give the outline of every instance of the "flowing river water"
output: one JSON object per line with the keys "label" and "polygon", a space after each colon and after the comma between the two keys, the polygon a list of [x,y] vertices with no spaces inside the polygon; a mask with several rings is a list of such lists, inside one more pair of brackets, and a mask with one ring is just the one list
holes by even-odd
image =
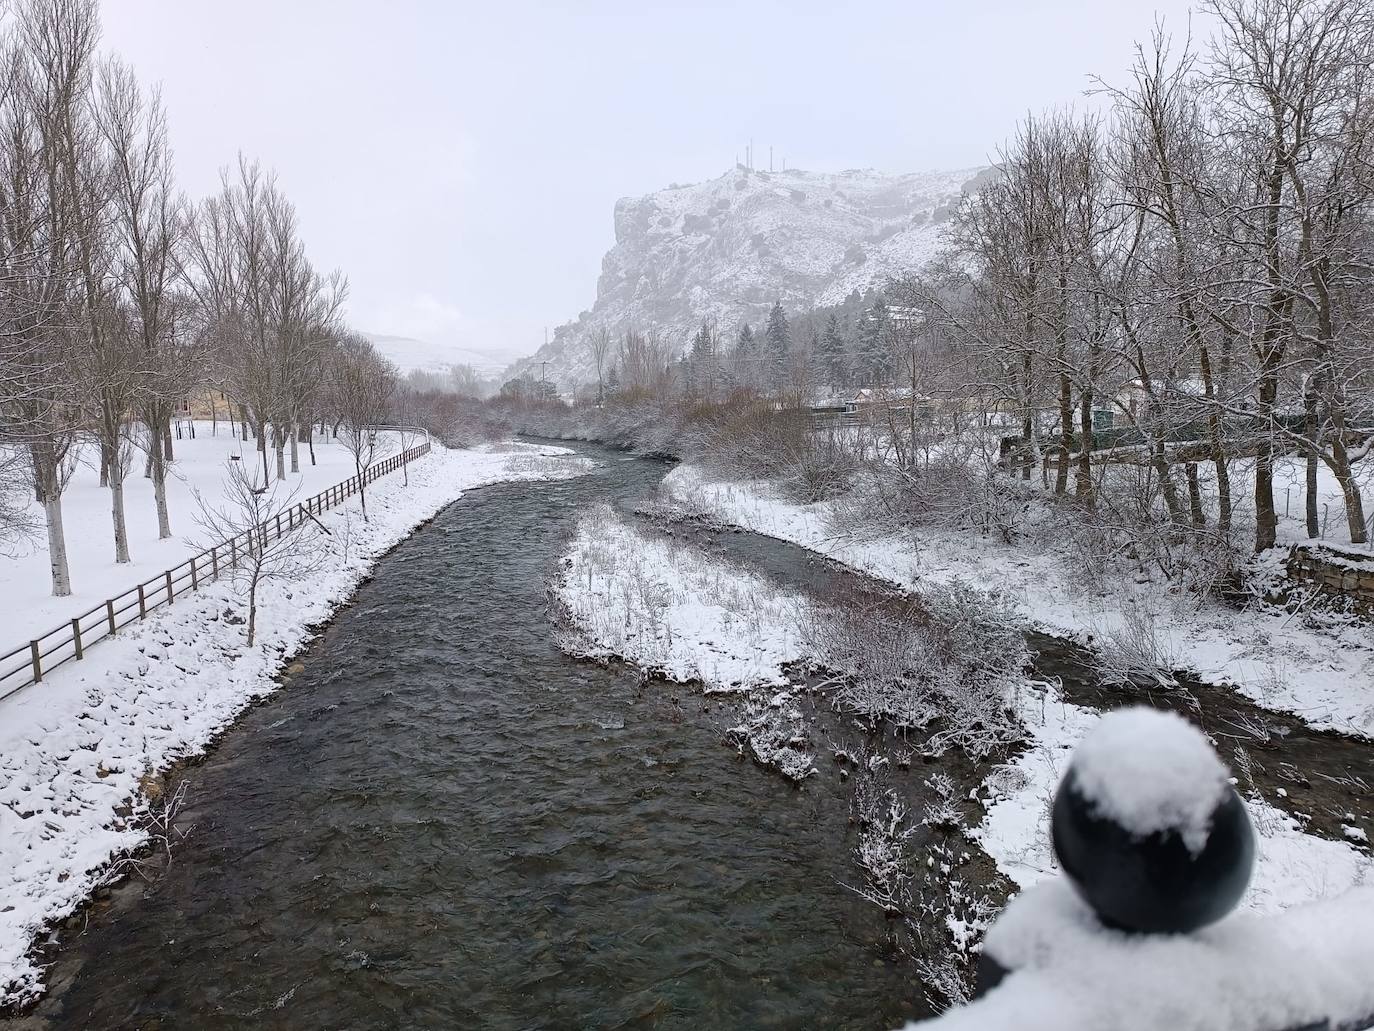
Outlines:
{"label": "flowing river water", "polygon": [[[564,656],[553,639],[545,588],[580,510],[607,501],[629,516],[650,499],[667,466],[580,444],[600,465],[595,474],[567,481],[498,485],[471,492],[394,550],[306,654],[281,691],[245,714],[203,761],[177,774],[188,790],[172,861],[156,878],[115,889],[67,932],[49,976],[50,992],[30,1014],[0,1025],[22,1031],[56,1028],[892,1028],[931,1012],[910,960],[889,956],[883,916],[844,885],[857,883],[850,787],[839,770],[809,779],[802,791],[740,759],[723,739],[731,708],[698,692]],[[1132,701],[1178,708],[1204,725],[1224,748],[1241,741],[1254,757],[1254,783],[1332,838],[1351,813],[1372,817],[1370,743],[1306,730],[1298,720],[1265,712],[1229,690],[1185,679],[1182,692],[1100,687],[1086,651],[1060,639],[1031,633],[1037,674],[1059,678],[1069,699],[1101,709]],[[831,601],[881,598],[888,589],[782,541],[683,523],[671,530],[689,546],[713,549],[785,586]],[[853,730],[820,703],[813,714],[827,736],[858,753]],[[941,764],[965,792],[985,773],[950,755]],[[924,775],[919,765],[898,775],[905,798],[920,801]],[[995,878],[981,852],[964,874],[986,884]]]}
{"label": "flowing river water", "polygon": [[158,879],[126,885],[94,909],[83,933],[70,933],[50,974],[50,993],[18,1026],[40,1028],[890,1028],[928,1012],[909,965],[881,952],[882,917],[841,883],[855,881],[847,795],[838,785],[817,784],[803,792],[746,763],[725,746],[709,699],[565,656],[553,642],[544,587],[579,509],[607,500],[628,511],[649,495],[667,467],[587,446],[604,464],[596,474],[562,482],[497,485],[469,493],[389,554],[274,696],[247,713],[202,762],[184,770],[188,800],[177,825],[190,831]]}

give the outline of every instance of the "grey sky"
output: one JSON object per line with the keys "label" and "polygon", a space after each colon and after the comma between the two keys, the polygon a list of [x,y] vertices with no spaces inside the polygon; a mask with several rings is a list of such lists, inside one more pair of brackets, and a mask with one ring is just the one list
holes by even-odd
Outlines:
{"label": "grey sky", "polygon": [[298,208],[316,264],[344,268],[352,282],[351,318],[356,326],[513,356],[530,352],[550,328],[592,305],[601,254],[613,243],[611,211],[617,197],[721,175],[753,136],[757,163],[766,163],[769,144],[793,166],[822,170],[871,167],[893,172],[964,167],[983,162],[1025,112],[1082,100],[1090,72],[1119,80],[1130,61],[1132,41],[1148,35],[1157,11],[1178,36],[1187,30],[1187,3],[1177,0],[1137,5],[1088,0],[1050,2],[695,3],[603,2],[552,4],[514,0],[486,5],[415,0],[104,0],[105,45],[131,61],[145,81],[163,83],[181,184],[194,197],[214,188],[218,168],[241,149],[273,167]]}

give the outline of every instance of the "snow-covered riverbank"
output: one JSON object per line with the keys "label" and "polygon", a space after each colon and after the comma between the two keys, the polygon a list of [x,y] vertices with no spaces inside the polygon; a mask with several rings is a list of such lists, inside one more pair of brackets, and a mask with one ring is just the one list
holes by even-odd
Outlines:
{"label": "snow-covered riverbank", "polygon": [[365,577],[379,557],[466,490],[501,481],[559,479],[586,473],[592,464],[561,449],[509,443],[476,450],[436,449],[409,469],[408,486],[399,473],[384,477],[368,489],[369,522],[363,523],[356,501],[325,513],[321,520],[330,532],[314,538],[322,563],[306,581],[277,580],[264,583],[259,594],[259,642],[245,649],[240,599],[227,582],[213,583],[155,614],[38,684],[0,703],[0,991],[4,1001],[21,1003],[41,992],[42,969],[30,951],[36,935],[49,923],[68,914],[105,879],[118,874],[120,858],[147,841],[147,822],[166,802],[151,800],[141,788],[176,760],[200,753],[250,702],[276,689],[278,674]]}
{"label": "snow-covered riverbank", "polygon": [[861,539],[835,534],[829,503],[799,504],[786,500],[768,483],[717,480],[700,466],[683,464],[662,481],[665,498],[684,512],[795,543],[906,589],[958,579],[998,587],[1034,625],[1097,646],[1144,632],[1160,656],[1175,668],[1190,668],[1206,681],[1231,684],[1262,707],[1294,713],[1311,726],[1370,737],[1374,729],[1374,628],[1353,621],[1316,629],[1282,611],[1267,608],[1239,611],[1187,596],[1172,596],[1155,584],[1121,583],[1122,593],[1092,593],[1080,589],[1062,559],[1051,552],[1012,548],[983,537],[925,528],[915,540]]}
{"label": "snow-covered riverbank", "polygon": [[815,766],[785,666],[811,658],[803,629],[813,612],[812,603],[758,576],[691,547],[639,530],[605,507],[583,515],[553,588],[563,611],[559,642],[567,653],[598,660],[624,659],[647,673],[680,683],[696,682],[707,692],[739,693],[739,722],[728,733],[739,749],[796,783],[813,774]]}
{"label": "snow-covered riverbank", "polygon": [[[915,545],[895,540],[858,540],[834,535],[825,504],[801,505],[784,500],[768,484],[714,480],[699,467],[681,464],[665,478],[661,491],[672,510],[793,542],[856,569],[905,588],[965,580],[999,589],[1038,625],[1075,636],[1093,633],[1108,601],[1078,597],[1051,556],[1027,556],[983,542],[935,534]],[[1200,612],[1196,626],[1180,617],[1167,628],[1181,640],[1185,662],[1214,677],[1227,674],[1248,695],[1247,684],[1276,708],[1291,708],[1314,716],[1313,723],[1374,730],[1374,701],[1367,687],[1374,679],[1361,673],[1374,652],[1341,653],[1334,642],[1268,613],[1237,613],[1218,610]],[[1094,710],[1066,702],[1054,685],[1038,684],[1017,694],[1016,709],[1032,740],[1016,760],[994,770],[983,790],[988,815],[973,834],[1006,876],[1023,889],[1057,872],[1047,832],[1050,800],[1076,743],[1099,716]],[[1298,820],[1253,796],[1247,801],[1257,832],[1260,857],[1244,906],[1264,913],[1340,893],[1357,884],[1374,883],[1374,859],[1357,844],[1363,831],[1351,825],[1348,844],[1304,833]],[[1279,698],[1259,691],[1266,633],[1270,649],[1280,642],[1321,653],[1327,663],[1311,677],[1287,679],[1289,693]],[[1245,661],[1226,660],[1210,645],[1222,638],[1238,649],[1251,648]],[[1360,642],[1368,642],[1368,631],[1354,627],[1347,630]],[[1224,660],[1209,668],[1208,656]]]}
{"label": "snow-covered riverbank", "polygon": [[800,628],[808,612],[807,602],[750,573],[691,548],[639,531],[605,507],[583,515],[555,588],[572,625],[565,638],[565,649],[593,659],[624,658],[650,673],[678,682],[699,681],[707,691],[736,691],[787,685],[783,666],[807,657]]}

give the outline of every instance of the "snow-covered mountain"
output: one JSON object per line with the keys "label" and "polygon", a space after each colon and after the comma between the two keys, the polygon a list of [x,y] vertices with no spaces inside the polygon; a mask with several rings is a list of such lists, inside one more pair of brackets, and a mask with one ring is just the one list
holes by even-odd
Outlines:
{"label": "snow-covered mountain", "polygon": [[506,363],[502,360],[481,352],[450,345],[437,344],[415,338],[373,333],[364,333],[380,353],[396,365],[402,375],[415,370],[443,373],[452,365],[469,364],[480,374],[487,376],[500,372]]}
{"label": "snow-covered mountain", "polygon": [[659,329],[681,350],[704,318],[715,318],[723,336],[732,339],[741,320],[759,325],[776,299],[792,312],[840,302],[849,292],[883,284],[893,276],[916,269],[936,254],[945,221],[965,188],[974,188],[983,169],[891,175],[863,169],[832,174],[795,170],[768,172],[738,167],[717,179],[618,201],[614,211],[616,245],[604,256],[594,307],[556,330],[552,340],[535,355],[515,363],[506,373],[507,379],[548,360],[547,374],[564,390],[596,378],[588,346],[589,335],[602,327],[617,335],[627,328]]}

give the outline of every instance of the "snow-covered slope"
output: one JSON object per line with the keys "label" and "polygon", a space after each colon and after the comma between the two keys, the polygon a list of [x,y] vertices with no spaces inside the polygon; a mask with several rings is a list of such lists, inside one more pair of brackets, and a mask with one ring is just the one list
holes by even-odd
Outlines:
{"label": "snow-covered slope", "polygon": [[505,364],[502,360],[481,352],[450,345],[437,344],[409,337],[372,333],[364,333],[382,355],[394,363],[403,375],[415,370],[444,373],[450,366],[463,364],[470,365],[480,374],[498,373]]}
{"label": "snow-covered slope", "polygon": [[596,378],[587,345],[589,334],[602,327],[617,335],[626,328],[659,329],[680,349],[704,318],[715,318],[723,335],[732,339],[739,321],[761,322],[776,299],[792,312],[840,302],[852,290],[881,285],[892,276],[916,269],[935,254],[952,205],[981,169],[890,176],[867,169],[831,174],[791,170],[772,173],[738,167],[715,180],[620,200],[615,206],[615,246],[604,256],[595,305],[575,321],[558,327],[550,344],[510,368],[508,378],[547,358],[549,375],[564,389]]}

